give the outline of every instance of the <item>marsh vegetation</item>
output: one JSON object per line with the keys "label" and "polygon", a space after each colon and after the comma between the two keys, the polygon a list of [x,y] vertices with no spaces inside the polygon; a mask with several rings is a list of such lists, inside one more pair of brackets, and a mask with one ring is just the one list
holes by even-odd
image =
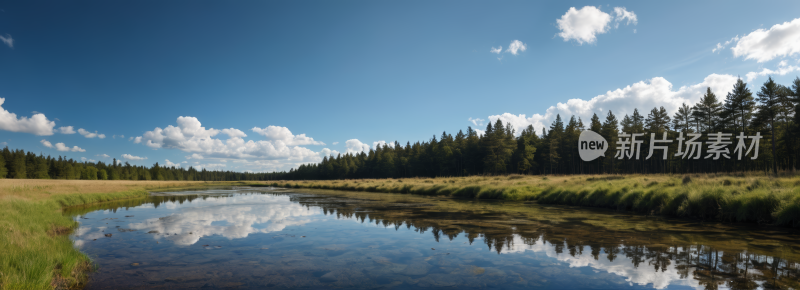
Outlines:
{"label": "marsh vegetation", "polygon": [[523,201],[535,201],[541,204],[555,204],[605,208],[635,212],[640,214],[679,217],[726,222],[740,222],[779,225],[793,227],[800,225],[800,177],[769,178],[762,175],[732,175],[696,174],[690,175],[606,175],[544,176],[517,175],[440,178],[374,179],[342,180],[286,181],[268,183],[274,186],[294,188],[311,188],[390,193],[405,193],[485,199],[497,199]]}

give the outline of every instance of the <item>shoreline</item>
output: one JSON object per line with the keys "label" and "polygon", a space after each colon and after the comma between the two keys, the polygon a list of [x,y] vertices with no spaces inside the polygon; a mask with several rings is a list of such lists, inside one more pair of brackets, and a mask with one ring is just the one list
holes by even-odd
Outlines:
{"label": "shoreline", "polygon": [[800,226],[800,176],[766,178],[762,176],[694,174],[690,175],[596,175],[540,176],[520,175],[425,178],[325,180],[279,181],[266,183],[271,186],[293,188],[323,189],[387,193],[411,194],[519,201],[534,201],[540,204],[564,205],[632,211],[639,214],[686,218],[698,220],[796,227]]}
{"label": "shoreline", "polygon": [[211,186],[238,185],[242,183],[236,182],[112,181],[92,181],[21,179],[1,179],[0,184],[0,245],[4,250],[4,254],[0,256],[0,289],[79,289],[85,286],[89,274],[94,267],[90,258],[74,246],[69,236],[79,225],[71,216],[62,214],[67,207],[82,206],[107,202],[147,197],[151,191],[191,188],[205,188]]}

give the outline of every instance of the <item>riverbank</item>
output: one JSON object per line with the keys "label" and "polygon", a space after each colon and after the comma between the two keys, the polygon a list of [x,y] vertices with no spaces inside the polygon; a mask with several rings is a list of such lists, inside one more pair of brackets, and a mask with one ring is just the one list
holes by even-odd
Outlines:
{"label": "riverbank", "polygon": [[151,190],[203,187],[215,185],[230,185],[234,183],[225,183],[166,181],[109,181],[0,179],[0,247],[3,253],[0,257],[0,289],[57,289],[74,288],[82,286],[88,273],[92,266],[90,258],[75,248],[67,235],[79,224],[61,213],[64,207],[118,200],[146,197]]}
{"label": "riverbank", "polygon": [[800,177],[795,176],[774,178],[761,175],[726,175],[699,174],[695,175],[624,175],[530,176],[522,175],[437,178],[289,181],[270,182],[271,187],[311,188],[392,193],[405,193],[487,199],[496,199],[522,201],[535,201],[542,204],[554,204],[606,208],[631,211],[643,214],[681,217],[705,220],[767,224],[795,227],[800,225]]}

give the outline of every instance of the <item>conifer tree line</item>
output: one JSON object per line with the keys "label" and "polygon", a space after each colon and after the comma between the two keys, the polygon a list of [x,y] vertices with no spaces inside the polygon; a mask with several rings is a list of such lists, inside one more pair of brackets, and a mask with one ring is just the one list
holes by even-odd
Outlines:
{"label": "conifer tree line", "polygon": [[[610,109],[604,117],[594,114],[588,122],[572,116],[567,121],[558,114],[548,129],[537,132],[530,125],[517,136],[512,126],[499,120],[488,124],[482,136],[470,127],[453,135],[446,133],[423,142],[377,146],[368,152],[342,154],[326,157],[319,164],[302,165],[275,179],[333,179],[461,176],[491,174],[575,174],[680,173],[759,172],[773,174],[796,169],[800,142],[800,114],[795,114],[800,108],[800,78],[796,78],[789,86],[779,85],[770,77],[756,93],[752,92],[741,78],[735,83],[724,102],[709,88],[697,104],[684,104],[675,112],[668,112],[663,106],[641,112],[637,109],[619,119]],[[694,159],[675,155],[678,145],[677,141],[668,144],[668,158],[664,160],[662,150],[656,150],[653,158],[647,159],[650,146],[650,133],[655,133],[659,141],[665,132],[670,140],[675,140],[680,134],[703,133],[702,158]],[[610,143],[604,157],[588,162],[582,161],[578,155],[578,137],[583,130],[591,130],[601,135]],[[638,158],[615,159],[619,134],[624,133],[645,133]],[[731,133],[730,158],[706,159],[708,133]],[[754,151],[740,160],[733,151],[740,131],[751,137],[758,131],[762,137],[757,159],[753,160]]]}
{"label": "conifer tree line", "polygon": [[[795,171],[800,153],[800,115],[794,113],[800,109],[800,78],[796,78],[789,86],[778,84],[770,77],[757,92],[751,92],[744,80],[738,79],[723,103],[709,87],[697,104],[684,104],[675,112],[669,112],[663,107],[653,108],[647,113],[642,113],[637,109],[619,119],[610,109],[602,118],[595,113],[587,123],[573,115],[566,121],[558,114],[550,126],[537,133],[530,125],[517,135],[512,126],[499,120],[488,124],[483,135],[470,127],[453,135],[446,132],[422,142],[376,146],[368,152],[350,153],[324,157],[320,163],[302,165],[287,172],[256,173],[198,170],[194,168],[168,167],[156,163],[151,167],[117,164],[116,159],[111,164],[82,162],[5,148],[0,155],[0,178],[82,179],[119,180],[198,180],[209,181],[330,179],[429,177],[510,174],[571,174],[684,173],[757,172],[776,174],[780,171]],[[655,133],[659,140],[665,132],[668,140],[675,140],[680,134],[703,133],[703,154],[705,158],[707,134],[717,132],[730,133],[736,137],[741,131],[750,137],[758,132],[762,135],[757,159],[751,159],[752,153],[738,161],[733,151],[737,140],[734,136],[728,146],[730,159],[694,159],[675,155],[679,142],[668,143],[667,160],[663,160],[660,149],[651,159],[646,159],[650,146],[650,133]],[[590,130],[599,134],[609,142],[605,156],[589,162],[582,161],[578,154],[578,137],[583,130]],[[638,159],[632,158],[619,159],[615,157],[619,134],[644,133]]]}
{"label": "conifer tree line", "polygon": [[167,180],[190,181],[224,181],[263,180],[278,177],[276,173],[246,173],[226,171],[209,171],[205,169],[198,170],[192,167],[187,168],[162,166],[157,163],[150,167],[129,165],[128,161],[121,165],[115,158],[111,164],[107,164],[101,161],[95,162],[81,162],[66,158],[37,155],[32,152],[26,152],[22,150],[9,150],[7,146],[0,153],[0,178],[33,179],[73,179],[96,180]]}

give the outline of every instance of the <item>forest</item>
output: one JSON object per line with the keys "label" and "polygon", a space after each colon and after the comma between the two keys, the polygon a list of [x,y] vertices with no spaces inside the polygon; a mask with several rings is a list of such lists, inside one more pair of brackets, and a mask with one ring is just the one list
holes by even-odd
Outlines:
{"label": "forest", "polygon": [[[610,109],[602,119],[595,113],[588,122],[572,116],[566,121],[559,114],[548,128],[537,133],[531,125],[517,134],[510,124],[504,124],[499,120],[488,124],[483,135],[470,127],[453,135],[445,132],[424,142],[408,143],[404,146],[396,142],[365,152],[326,157],[318,164],[301,165],[277,179],[300,180],[376,178],[429,177],[511,174],[634,174],[665,173],[669,174],[700,173],[762,172],[768,174],[795,170],[800,142],[800,120],[795,112],[800,109],[800,78],[796,78],[790,86],[778,84],[770,77],[754,94],[740,78],[728,93],[723,103],[709,87],[697,104],[684,104],[675,112],[669,113],[664,107],[652,108],[646,116],[637,109],[619,119]],[[742,132],[747,136],[762,135],[757,159],[752,159],[753,153],[740,160],[733,153],[737,138],[731,138],[734,144],[729,146],[730,157],[717,160],[703,158],[695,159],[677,155],[679,142],[670,143],[667,158],[645,158],[650,147],[650,133],[655,133],[659,140],[665,132],[670,140],[693,133],[703,133],[703,145],[709,140],[707,134],[719,132],[728,133],[735,137]],[[605,156],[589,162],[582,161],[578,155],[578,138],[583,129],[597,132],[610,143]],[[621,133],[645,133],[640,150],[641,158],[614,158]],[[702,156],[706,157],[705,144]]]}
{"label": "forest", "polygon": [[[587,123],[573,115],[567,121],[558,115],[548,129],[536,132],[531,125],[517,134],[510,124],[504,124],[499,120],[488,124],[483,134],[470,127],[453,135],[446,132],[422,142],[385,144],[365,152],[325,156],[320,163],[302,165],[287,172],[258,173],[198,170],[194,168],[168,167],[156,163],[150,167],[119,164],[115,159],[111,164],[82,162],[5,148],[0,155],[0,178],[134,180],[179,180],[228,181],[251,180],[304,180],[427,177],[517,174],[560,174],[663,174],[755,172],[774,174],[795,170],[800,146],[800,114],[795,114],[800,108],[800,78],[796,78],[790,86],[779,85],[770,77],[754,94],[740,78],[722,102],[709,87],[696,105],[684,104],[671,115],[664,107],[652,108],[646,116],[637,109],[619,119],[610,109],[602,119],[595,113]],[[703,133],[702,144],[709,142],[706,134],[718,132],[761,136],[758,158],[736,158],[732,144],[728,146],[730,158],[714,159],[677,157],[679,142],[668,143],[667,158],[645,158],[651,145],[650,133],[660,136],[666,133],[667,139],[674,140],[692,133]],[[586,163],[578,155],[578,137],[584,129],[598,133],[609,142],[606,156]],[[622,133],[628,134],[645,133],[639,151],[641,158],[614,158]]]}
{"label": "forest", "polygon": [[265,180],[269,177],[276,177],[276,173],[245,173],[226,171],[208,171],[204,169],[198,170],[192,167],[186,169],[179,167],[166,167],[156,163],[150,167],[130,165],[127,161],[123,164],[114,159],[110,165],[101,161],[95,162],[81,162],[59,156],[56,158],[48,156],[39,155],[21,150],[9,150],[7,146],[0,153],[0,178],[33,179],[72,179],[95,180],[174,180],[197,181],[230,181],[253,180]]}

